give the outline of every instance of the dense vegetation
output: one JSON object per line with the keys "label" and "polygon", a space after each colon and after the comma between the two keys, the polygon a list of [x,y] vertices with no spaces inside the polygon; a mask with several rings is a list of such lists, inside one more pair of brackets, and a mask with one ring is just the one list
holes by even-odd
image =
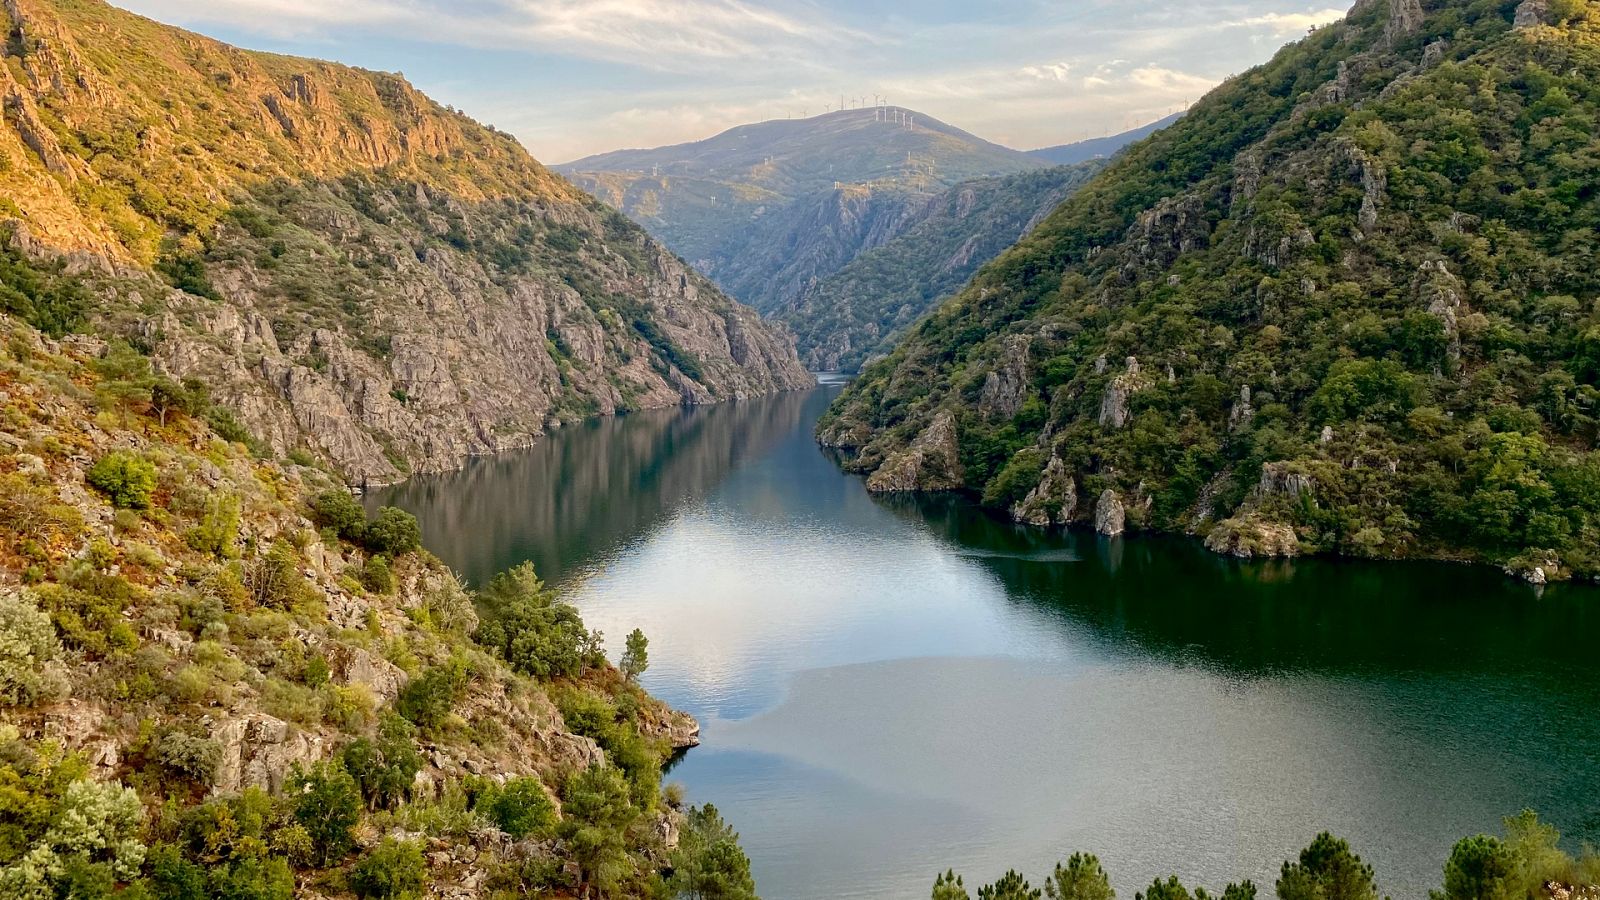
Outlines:
{"label": "dense vegetation", "polygon": [[[649,645],[641,631],[628,636],[621,670],[606,661],[600,637],[522,566],[472,594],[422,548],[416,519],[391,507],[370,515],[327,473],[299,463],[265,461],[211,429],[201,387],[164,380],[136,350],[77,336],[56,344],[10,316],[0,316],[0,767],[0,895],[21,900],[120,898],[282,900],[306,894],[399,900],[459,879],[485,895],[753,897],[748,861],[715,810],[682,809],[682,790],[661,788],[661,768],[678,745],[679,718],[637,686]],[[683,829],[675,848],[664,836]]]}
{"label": "dense vegetation", "polygon": [[978,179],[955,185],[918,214],[916,223],[888,243],[862,253],[832,275],[806,287],[800,295],[772,312],[771,317],[787,324],[796,336],[798,353],[810,369],[821,371],[855,371],[867,359],[887,353],[907,328],[970,279],[973,273],[1015,242],[1034,224],[1101,168],[1100,162],[1051,168],[999,178]]}
{"label": "dense vegetation", "polygon": [[[1571,893],[1600,883],[1600,857],[1588,849],[1576,860],[1559,848],[1560,834],[1529,811],[1504,820],[1504,836],[1477,835],[1457,842],[1443,868],[1442,889],[1430,892],[1430,900],[1534,900],[1551,896],[1555,890]],[[1277,900],[1376,900],[1382,896],[1373,870],[1342,840],[1323,832],[1293,860],[1284,862],[1274,887]],[[1115,900],[1109,877],[1095,856],[1079,852],[1048,874],[1037,889],[1015,870],[976,890],[980,900]],[[1138,900],[1255,900],[1259,888],[1249,880],[1229,884],[1217,894],[1198,887],[1191,891],[1175,876],[1155,879],[1148,888],[1135,894]],[[936,877],[931,900],[971,900],[963,879],[952,870]]]}
{"label": "dense vegetation", "polygon": [[[1600,362],[1596,235],[1599,231],[1600,12],[1593,3],[1437,0],[1423,4],[1360,2],[1345,21],[1322,28],[1213,92],[1182,120],[1133,148],[917,328],[889,359],[868,369],[822,424],[823,439],[856,450],[859,469],[924,467],[919,481],[983,492],[988,503],[1013,508],[1043,484],[1053,520],[1125,510],[1128,527],[1208,532],[1211,546],[1239,554],[1309,551],[1385,556],[1450,555],[1505,561],[1534,578],[1600,575]],[[906,448],[943,410],[957,433],[953,472],[932,473]]]}

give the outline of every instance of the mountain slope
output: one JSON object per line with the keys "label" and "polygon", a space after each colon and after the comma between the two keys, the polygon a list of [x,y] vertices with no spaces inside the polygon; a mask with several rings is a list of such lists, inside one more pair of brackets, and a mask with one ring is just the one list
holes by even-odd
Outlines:
{"label": "mountain slope", "polygon": [[1018,240],[1104,165],[1093,162],[1075,166],[1054,167],[998,178],[975,179],[955,186],[919,211],[916,222],[892,240],[859,255],[832,275],[813,283],[770,315],[794,331],[802,361],[815,371],[854,371],[868,358],[886,353],[908,327],[935,306],[939,300],[966,283],[975,271]]}
{"label": "mountain slope", "polygon": [[[203,400],[171,405],[173,385],[152,371],[147,357],[79,334],[54,342],[7,313],[0,318],[0,707],[0,897],[13,898],[492,896],[504,888],[572,897],[596,888],[612,896],[654,896],[665,866],[692,867],[703,816],[678,810],[660,791],[661,768],[676,751],[699,742],[693,720],[662,705],[607,661],[573,609],[557,600],[524,568],[473,595],[419,545],[415,519],[389,508],[368,521],[345,489],[316,468],[260,460],[205,425]],[[50,290],[70,275],[38,271],[33,283]]]}
{"label": "mountain slope", "polygon": [[796,297],[810,281],[828,276],[859,253],[892,239],[946,188],[971,178],[1016,173],[1043,166],[1042,160],[982,140],[923,114],[899,108],[845,110],[800,120],[777,120],[738,127],[703,141],[651,150],[623,150],[580,160],[557,167],[577,184],[637,220],[681,256],[736,297],[764,312]]}
{"label": "mountain slope", "polygon": [[1600,390],[1600,284],[1597,263],[1600,43],[1593,2],[1361,0],[1343,22],[1321,29],[1211,94],[1183,119],[1127,152],[858,380],[819,427],[823,442],[851,449],[874,490],[971,489],[1030,523],[1090,521],[1108,534],[1126,527],[1201,531],[1213,548],[1242,555],[1327,551],[1381,556],[1442,555],[1501,560],[1535,580],[1600,573],[1600,458],[1594,451]]}
{"label": "mountain slope", "polygon": [[525,445],[551,423],[622,409],[709,401],[808,384],[786,338],[716,291],[638,229],[535,162],[512,138],[429,101],[398,76],[235,48],[128,14],[93,0],[5,0],[6,54],[0,80],[6,112],[0,135],[0,193],[15,249],[39,259],[64,254],[91,294],[83,318],[146,347],[172,374],[201,376],[271,447],[322,456],[355,481],[391,481],[409,472],[455,467],[469,454]]}
{"label": "mountain slope", "polygon": [[1053,165],[1072,165],[1100,158],[1109,158],[1124,148],[1177,121],[1184,114],[1176,113],[1156,122],[1116,135],[1028,151],[1029,154]]}

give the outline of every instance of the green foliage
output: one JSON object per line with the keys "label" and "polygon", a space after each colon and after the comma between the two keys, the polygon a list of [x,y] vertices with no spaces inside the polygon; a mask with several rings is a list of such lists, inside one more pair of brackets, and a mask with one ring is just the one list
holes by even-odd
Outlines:
{"label": "green foliage", "polygon": [[398,557],[421,547],[421,532],[419,522],[413,514],[394,507],[382,507],[365,530],[363,541],[368,547],[379,553],[392,557]]}
{"label": "green foliage", "polygon": [[1510,883],[1516,863],[1513,852],[1497,838],[1485,834],[1461,839],[1454,846],[1444,869],[1444,893],[1433,895],[1444,900],[1517,900],[1518,895],[1512,893]]}
{"label": "green foliage", "polygon": [[293,816],[309,835],[313,860],[319,865],[327,866],[347,856],[355,847],[354,828],[359,823],[363,806],[361,792],[355,780],[341,764],[319,763],[308,770],[297,772],[289,787],[294,798]]}
{"label": "green foliage", "polygon": [[595,766],[568,778],[561,788],[562,818],[557,830],[560,837],[567,842],[580,870],[580,881],[586,886],[607,894],[625,878],[629,868],[624,837],[628,828],[638,818],[638,810],[631,804],[629,785],[619,770],[606,766]]}
{"label": "green foliage", "polygon": [[369,557],[363,565],[360,580],[363,587],[367,590],[375,593],[387,595],[393,593],[396,585],[392,571],[387,560],[382,556],[374,555]]}
{"label": "green foliage", "polygon": [[154,754],[157,761],[165,768],[201,785],[209,785],[221,760],[222,749],[218,742],[208,737],[192,734],[179,730],[172,730],[163,735],[156,744]]}
{"label": "green foliage", "polygon": [[1033,888],[1020,874],[1011,869],[995,882],[978,889],[978,900],[1039,900],[1042,894],[1041,890]]}
{"label": "green foliage", "polygon": [[135,791],[118,784],[102,784],[83,777],[80,763],[74,760],[46,760],[24,752],[22,760],[13,756],[0,766],[0,884],[0,896],[22,900],[50,900],[55,897],[109,897],[111,884],[133,880],[139,873],[147,851],[142,839],[144,810]]}
{"label": "green foliage", "polygon": [[952,870],[948,870],[936,878],[931,895],[931,900],[970,900],[970,895],[964,885],[963,879]]}
{"label": "green foliage", "polygon": [[60,660],[62,649],[50,618],[27,593],[0,593],[0,707],[24,707],[51,701],[65,696],[69,688],[66,671]]}
{"label": "green foliage", "polygon": [[340,537],[352,541],[360,541],[364,536],[367,525],[366,513],[360,503],[346,490],[335,488],[317,494],[311,502],[312,519],[322,528],[331,530]]}
{"label": "green foliage", "polygon": [[503,831],[519,840],[533,835],[545,833],[555,822],[555,807],[541,781],[532,777],[510,779],[503,785],[489,788],[486,796],[479,801],[478,808]]}
{"label": "green foliage", "polygon": [[626,679],[634,682],[648,667],[648,641],[642,630],[636,628],[626,637],[626,648],[619,665]]}
{"label": "green foliage", "polygon": [[1285,862],[1276,886],[1277,896],[1282,900],[1377,900],[1379,894],[1372,869],[1350,850],[1348,843],[1325,832],[1316,837],[1295,862]]}
{"label": "green foliage", "polygon": [[396,709],[400,715],[421,728],[432,729],[441,726],[452,711],[454,705],[465,692],[468,685],[464,660],[456,659],[445,665],[434,667],[409,680],[396,699]]}
{"label": "green foliage", "polygon": [[476,637],[478,642],[495,650],[514,668],[538,678],[577,675],[595,656],[594,642],[575,608],[556,599],[539,580],[530,564],[526,563],[496,576],[480,594],[480,599],[490,616],[480,625]]}
{"label": "green foliage", "polygon": [[52,337],[58,338],[84,328],[89,306],[89,293],[79,279],[59,274],[59,266],[51,266],[30,260],[14,249],[7,245],[0,248],[0,311],[17,317]]}
{"label": "green foliage", "polygon": [[386,713],[380,718],[375,738],[359,737],[341,751],[342,766],[354,778],[370,809],[393,808],[407,797],[417,774],[423,766],[423,759],[416,745],[415,728],[407,719],[392,713]]}
{"label": "green foliage", "polygon": [[739,836],[722,818],[714,806],[708,804],[703,807],[689,810],[679,844],[671,858],[671,876],[668,880],[668,889],[677,897],[695,900],[755,900],[757,895],[749,860],[739,845]]}
{"label": "green foliage", "polygon": [[91,467],[86,476],[89,483],[105,494],[115,507],[130,509],[146,509],[150,506],[153,493],[157,485],[157,472],[153,463],[134,453],[127,451],[113,451],[100,459]]}
{"label": "green foliage", "polygon": [[1058,864],[1043,886],[1044,896],[1050,900],[1114,900],[1115,895],[1108,878],[1097,857],[1091,854],[1074,853],[1064,865]]}
{"label": "green foliage", "polygon": [[416,842],[388,838],[355,865],[349,877],[350,889],[359,897],[375,900],[413,900],[421,895],[426,874],[426,865],[421,849]]}

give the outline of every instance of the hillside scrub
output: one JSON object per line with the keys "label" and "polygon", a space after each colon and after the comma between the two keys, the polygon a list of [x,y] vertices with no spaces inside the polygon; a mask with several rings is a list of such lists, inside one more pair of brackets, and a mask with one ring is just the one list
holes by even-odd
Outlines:
{"label": "hillside scrub", "polygon": [[[1600,282],[1596,282],[1600,203],[1591,174],[1600,158],[1600,20],[1595,5],[1446,0],[1424,4],[1422,17],[1391,17],[1389,4],[1364,0],[1343,21],[1321,28],[1208,95],[1189,115],[1126,152],[857,380],[819,425],[820,440],[847,449],[878,490],[948,484],[949,479],[1027,522],[1200,533],[1215,550],[1244,556],[1320,552],[1382,557],[1435,556],[1493,561],[1534,580],[1600,576],[1600,349]],[[924,442],[951,432],[956,471],[933,472]]]}

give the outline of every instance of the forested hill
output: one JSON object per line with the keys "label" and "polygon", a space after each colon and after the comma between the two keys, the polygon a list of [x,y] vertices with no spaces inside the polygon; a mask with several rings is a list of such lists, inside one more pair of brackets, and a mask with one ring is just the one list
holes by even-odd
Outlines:
{"label": "forested hill", "polygon": [[867,359],[887,353],[910,326],[969,279],[975,271],[1014,243],[1102,167],[1102,161],[1072,166],[1058,166],[1001,177],[975,179],[955,186],[927,205],[902,233],[881,246],[863,252],[834,274],[809,284],[770,315],[793,330],[803,362],[814,371],[855,371]]}
{"label": "forested hill", "polygon": [[1154,529],[1203,532],[1212,548],[1241,555],[1328,552],[1381,556],[1445,555],[1503,561],[1535,580],[1600,574],[1600,456],[1595,453],[1600,382],[1600,137],[1600,5],[1576,0],[1361,0],[1344,20],[1321,29],[1214,91],[1178,122],[1128,151],[851,386],[819,428],[822,441],[850,449],[875,490],[969,489],[1031,523],[1093,521],[1103,532]]}
{"label": "forested hill", "polygon": [[[430,101],[399,76],[235,48],[89,0],[6,0],[0,12],[7,37],[0,77],[6,114],[0,132],[0,208],[8,289],[0,307],[54,334],[86,329],[121,338],[147,352],[170,376],[199,376],[266,446],[322,460],[355,481],[391,481],[409,472],[454,467],[471,454],[525,445],[551,424],[617,410],[715,400],[810,384],[787,337],[718,292],[633,224],[543,168],[509,136]],[[37,293],[56,273],[71,276],[70,298]]]}

